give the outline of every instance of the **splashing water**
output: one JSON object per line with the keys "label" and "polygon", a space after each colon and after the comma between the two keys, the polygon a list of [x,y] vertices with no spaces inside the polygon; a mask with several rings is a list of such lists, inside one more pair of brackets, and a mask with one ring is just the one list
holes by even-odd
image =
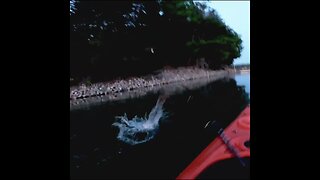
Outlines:
{"label": "splashing water", "polygon": [[119,140],[129,144],[132,145],[140,144],[146,142],[150,140],[154,137],[157,132],[159,128],[159,123],[160,119],[166,118],[166,114],[163,110],[163,105],[166,99],[165,97],[159,97],[155,106],[150,112],[148,118],[146,115],[144,118],[135,116],[130,121],[128,118],[126,114],[126,113],[122,116],[116,116],[116,122],[111,125],[115,126],[119,128],[119,133],[117,137]]}

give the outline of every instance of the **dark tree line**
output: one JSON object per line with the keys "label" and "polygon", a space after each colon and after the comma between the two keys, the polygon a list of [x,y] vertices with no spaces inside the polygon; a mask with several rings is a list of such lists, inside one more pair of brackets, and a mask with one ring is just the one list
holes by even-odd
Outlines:
{"label": "dark tree line", "polygon": [[165,66],[178,67],[176,66],[195,65],[201,61],[208,65],[210,69],[218,69],[224,66],[232,64],[234,59],[239,57],[242,49],[240,37],[231,29],[225,25],[214,9],[211,9],[204,4],[191,1],[98,1],[70,0],[70,60],[71,76],[77,83],[87,77],[91,77],[91,81],[102,81],[126,76],[147,74]]}

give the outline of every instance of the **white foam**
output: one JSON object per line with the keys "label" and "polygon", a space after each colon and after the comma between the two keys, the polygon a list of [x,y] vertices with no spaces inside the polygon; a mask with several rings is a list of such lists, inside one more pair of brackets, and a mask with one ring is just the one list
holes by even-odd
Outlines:
{"label": "white foam", "polygon": [[161,97],[159,97],[156,104],[151,111],[148,116],[142,117],[138,117],[136,116],[129,120],[126,114],[126,113],[122,116],[117,116],[115,117],[116,121],[111,125],[118,127],[119,129],[119,133],[117,137],[119,140],[131,145],[141,144],[150,140],[155,136],[159,128],[159,121],[165,117],[166,117],[166,114],[163,109],[163,105],[166,99]]}

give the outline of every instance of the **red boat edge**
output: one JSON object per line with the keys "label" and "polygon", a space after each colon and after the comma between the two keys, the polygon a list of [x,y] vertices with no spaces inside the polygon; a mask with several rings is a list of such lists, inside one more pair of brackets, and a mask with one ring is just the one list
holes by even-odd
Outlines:
{"label": "red boat edge", "polygon": [[[195,179],[210,166],[220,161],[231,158],[235,158],[235,154],[230,151],[228,147],[219,135],[193,160],[189,166],[182,171],[176,179]],[[250,157],[250,148],[245,145],[246,142],[250,142],[250,106],[247,106],[240,114],[224,131],[224,135],[230,140],[229,143],[238,153],[239,158]]]}

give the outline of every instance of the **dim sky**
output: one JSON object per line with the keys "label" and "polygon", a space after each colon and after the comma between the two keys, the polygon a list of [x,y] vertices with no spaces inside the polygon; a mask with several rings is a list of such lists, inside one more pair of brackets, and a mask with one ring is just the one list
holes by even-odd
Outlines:
{"label": "dim sky", "polygon": [[235,60],[233,64],[250,64],[250,1],[211,1],[207,4],[211,7],[216,10],[225,23],[227,25],[235,31],[240,35],[243,42],[243,47],[244,47],[241,54],[241,57]]}

